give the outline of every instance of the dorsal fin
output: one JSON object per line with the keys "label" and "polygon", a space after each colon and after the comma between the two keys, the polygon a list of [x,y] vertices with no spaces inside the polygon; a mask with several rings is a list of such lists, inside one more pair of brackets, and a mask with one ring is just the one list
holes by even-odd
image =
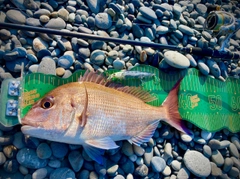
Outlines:
{"label": "dorsal fin", "polygon": [[144,91],[141,87],[134,87],[124,86],[120,84],[116,83],[113,82],[106,78],[103,74],[99,74],[96,72],[92,72],[88,70],[87,70],[84,75],[79,78],[79,82],[90,82],[98,84],[111,88],[118,90],[136,97],[140,99],[145,102],[150,102],[156,100],[157,98],[149,93],[148,91]]}

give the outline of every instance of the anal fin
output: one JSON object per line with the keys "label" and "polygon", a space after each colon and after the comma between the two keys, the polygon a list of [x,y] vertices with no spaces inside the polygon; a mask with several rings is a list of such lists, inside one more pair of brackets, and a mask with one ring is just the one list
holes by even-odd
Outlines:
{"label": "anal fin", "polygon": [[147,142],[148,142],[153,135],[155,131],[158,126],[159,122],[159,120],[158,120],[153,123],[147,126],[147,128],[146,128],[142,131],[132,138],[128,140],[130,143],[134,143],[135,145],[140,146],[142,143]]}

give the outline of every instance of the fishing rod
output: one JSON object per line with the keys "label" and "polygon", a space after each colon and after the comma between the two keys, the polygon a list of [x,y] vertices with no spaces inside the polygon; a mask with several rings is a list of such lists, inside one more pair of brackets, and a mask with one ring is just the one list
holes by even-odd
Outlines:
{"label": "fishing rod", "polygon": [[225,51],[216,50],[211,48],[189,47],[182,47],[171,45],[167,45],[150,42],[146,42],[131,40],[120,39],[120,38],[105,37],[97,35],[90,34],[77,32],[65,31],[47,28],[37,27],[33,26],[16,24],[0,22],[0,28],[13,29],[29,31],[35,32],[42,33],[57,35],[72,37],[75,37],[90,40],[97,40],[102,41],[111,42],[119,44],[127,44],[135,46],[151,47],[157,49],[165,49],[179,51],[185,53],[189,53],[195,55],[203,56],[207,56],[215,58],[231,59],[234,60],[240,59],[240,54],[235,52]]}

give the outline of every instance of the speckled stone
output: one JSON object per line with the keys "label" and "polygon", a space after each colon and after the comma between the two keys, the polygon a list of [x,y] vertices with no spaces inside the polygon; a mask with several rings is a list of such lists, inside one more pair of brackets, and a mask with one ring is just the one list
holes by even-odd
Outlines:
{"label": "speckled stone", "polygon": [[52,57],[48,56],[44,57],[43,58],[39,65],[38,70],[37,72],[47,74],[51,74],[56,75],[56,64]]}
{"label": "speckled stone", "polygon": [[198,151],[190,150],[184,154],[184,156],[183,161],[188,170],[194,174],[195,175],[199,177],[205,177],[209,176],[211,172],[211,168],[209,159],[207,158],[199,152]]}

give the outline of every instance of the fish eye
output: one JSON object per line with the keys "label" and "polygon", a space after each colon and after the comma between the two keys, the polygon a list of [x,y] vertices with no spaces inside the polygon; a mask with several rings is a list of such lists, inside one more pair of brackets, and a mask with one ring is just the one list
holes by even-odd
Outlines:
{"label": "fish eye", "polygon": [[48,109],[52,107],[54,103],[53,98],[51,97],[46,97],[46,99],[45,97],[41,103],[41,107],[44,109]]}

